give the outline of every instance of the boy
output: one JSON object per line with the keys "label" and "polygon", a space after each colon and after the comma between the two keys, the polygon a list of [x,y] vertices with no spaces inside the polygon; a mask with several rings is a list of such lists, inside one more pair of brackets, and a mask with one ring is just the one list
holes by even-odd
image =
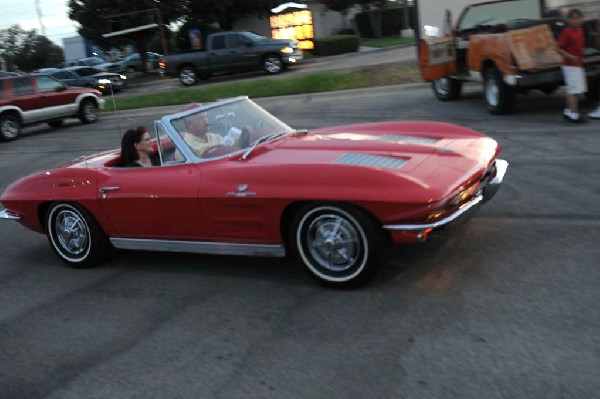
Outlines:
{"label": "boy", "polygon": [[587,83],[582,59],[584,47],[584,35],[582,27],[583,15],[581,11],[577,9],[573,9],[568,12],[567,17],[568,26],[563,29],[557,41],[559,54],[563,55],[563,62],[562,67],[567,94],[564,115],[565,120],[571,123],[582,123],[586,121],[579,115],[578,108],[578,95],[585,93],[587,90]]}

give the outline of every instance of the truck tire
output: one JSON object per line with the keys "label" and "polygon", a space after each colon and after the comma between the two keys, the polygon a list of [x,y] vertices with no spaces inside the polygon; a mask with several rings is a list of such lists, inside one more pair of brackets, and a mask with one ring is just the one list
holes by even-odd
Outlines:
{"label": "truck tire", "polygon": [[190,66],[184,66],[180,68],[179,73],[179,77],[180,81],[183,86],[192,86],[196,84],[198,80],[197,72],[196,71],[194,67]]}
{"label": "truck tire", "polygon": [[274,54],[269,54],[264,57],[262,65],[265,71],[269,74],[276,74],[282,72],[284,69],[284,65],[281,59],[278,55]]}
{"label": "truck tire", "polygon": [[12,140],[17,138],[21,132],[21,124],[19,116],[13,113],[6,113],[0,116],[0,140],[5,141]]}
{"label": "truck tire", "polygon": [[436,97],[441,101],[451,101],[456,100],[460,96],[462,89],[462,81],[456,79],[450,78],[442,78],[432,82],[432,89]]}
{"label": "truck tire", "polygon": [[500,72],[495,68],[489,68],[484,71],[484,98],[486,102],[487,108],[490,113],[496,115],[501,115],[510,113],[513,109],[515,93],[509,86],[505,84]]}

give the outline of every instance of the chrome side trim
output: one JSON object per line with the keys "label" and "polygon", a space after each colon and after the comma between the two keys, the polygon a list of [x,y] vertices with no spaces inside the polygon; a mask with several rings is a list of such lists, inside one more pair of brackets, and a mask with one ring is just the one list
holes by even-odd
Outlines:
{"label": "chrome side trim", "polygon": [[285,257],[285,249],[283,245],[253,244],[219,243],[207,242],[145,239],[110,238],[110,241],[114,247],[121,249],[173,252],[181,252],[207,254],[228,255],[260,256],[271,257]]}
{"label": "chrome side trim", "polygon": [[21,217],[18,215],[8,210],[4,210],[0,211],[0,219],[7,220],[21,221]]}
{"label": "chrome side trim", "polygon": [[483,201],[483,195],[480,194],[476,197],[470,201],[464,204],[458,211],[447,217],[436,222],[427,224],[411,224],[389,225],[384,225],[383,228],[389,230],[415,231],[436,228],[440,227],[449,223],[453,221],[468,211],[475,206]]}

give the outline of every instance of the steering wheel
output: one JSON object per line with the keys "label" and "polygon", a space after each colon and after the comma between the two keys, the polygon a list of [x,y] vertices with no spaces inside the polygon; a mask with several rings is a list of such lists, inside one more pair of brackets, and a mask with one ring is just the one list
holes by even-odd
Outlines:
{"label": "steering wheel", "polygon": [[202,151],[199,156],[202,158],[212,158],[231,153],[237,150],[234,147],[220,144],[215,144],[217,145],[212,145],[205,147]]}

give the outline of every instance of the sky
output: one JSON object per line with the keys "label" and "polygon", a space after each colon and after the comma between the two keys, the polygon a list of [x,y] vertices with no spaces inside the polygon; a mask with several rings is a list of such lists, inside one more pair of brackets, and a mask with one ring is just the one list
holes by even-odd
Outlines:
{"label": "sky", "polygon": [[[62,39],[66,37],[71,37],[79,35],[76,30],[77,25],[68,18],[68,0],[38,0],[39,5],[45,30],[45,36],[60,46],[63,46]],[[6,29],[13,25],[18,24],[22,29],[27,30],[36,29],[39,35],[42,31],[36,8],[36,0],[0,0],[0,29]]]}

